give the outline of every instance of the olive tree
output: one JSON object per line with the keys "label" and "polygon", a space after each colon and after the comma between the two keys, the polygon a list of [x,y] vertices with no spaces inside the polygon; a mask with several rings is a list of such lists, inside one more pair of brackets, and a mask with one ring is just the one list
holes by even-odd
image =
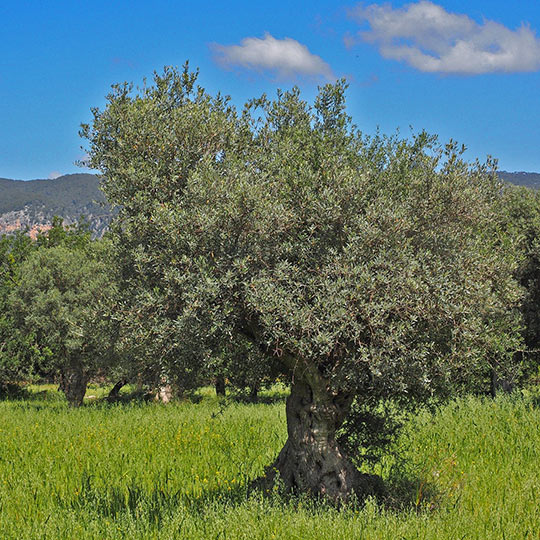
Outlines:
{"label": "olive tree", "polygon": [[9,303],[18,327],[25,335],[31,335],[39,348],[46,348],[50,353],[51,361],[50,371],[60,374],[61,380],[60,386],[71,406],[79,406],[83,401],[89,377],[99,368],[105,368],[114,351],[114,326],[110,318],[115,286],[108,268],[105,242],[90,242],[84,247],[75,248],[61,245],[34,250],[21,265],[18,285],[10,292]]}
{"label": "olive tree", "polygon": [[252,101],[238,114],[222,96],[212,97],[199,87],[186,65],[183,72],[168,69],[138,91],[127,85],[114,86],[104,110],[93,109],[94,123],[83,126],[91,166],[102,171],[105,195],[120,207],[115,231],[132,297],[126,324],[171,373],[193,380],[227,344],[248,339],[269,363],[278,363],[292,384],[286,407],[288,440],[265,477],[271,483],[277,473],[285,488],[341,499],[373,490],[373,477],[359,473],[335,436],[355,402],[386,395],[405,400],[421,400],[436,395],[448,395],[469,381],[487,378],[492,359],[512,362],[511,352],[519,343],[519,317],[515,309],[520,293],[512,275],[515,265],[511,241],[496,225],[501,186],[489,165],[466,165],[456,144],[441,145],[423,132],[409,139],[362,136],[345,112],[345,82],[322,87],[313,106],[302,100],[298,88]]}
{"label": "olive tree", "polygon": [[522,254],[514,276],[524,288],[524,295],[520,308],[523,318],[523,327],[524,349],[517,353],[517,359],[521,359],[521,370],[516,370],[515,364],[512,370],[503,371],[503,377],[498,373],[494,372],[492,394],[497,390],[498,383],[502,383],[511,388],[520,383],[519,376],[539,376],[538,369],[540,362],[540,209],[540,193],[536,190],[520,186],[505,185],[503,192],[503,200],[502,211],[500,215],[502,227],[516,239],[516,245],[518,252]]}
{"label": "olive tree", "polygon": [[30,379],[39,368],[46,356],[48,351],[35,346],[33,336],[23,333],[17,326],[9,304],[9,296],[20,280],[20,266],[35,248],[29,236],[18,230],[14,235],[0,237],[0,395],[5,390],[21,382]]}

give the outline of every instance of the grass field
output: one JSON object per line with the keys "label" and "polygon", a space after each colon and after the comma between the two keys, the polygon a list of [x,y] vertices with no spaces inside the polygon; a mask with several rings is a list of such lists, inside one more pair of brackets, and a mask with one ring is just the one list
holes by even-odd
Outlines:
{"label": "grass field", "polygon": [[275,494],[248,493],[247,484],[272,462],[286,437],[284,401],[279,395],[265,404],[222,404],[208,394],[198,403],[107,405],[96,400],[77,410],[69,410],[62,399],[49,388],[34,388],[33,399],[0,402],[0,538],[4,540],[45,539],[269,539],[276,538],[305,540],[318,539],[540,539],[540,409],[531,398],[461,399],[443,407],[433,415],[424,411],[409,421],[394,451],[376,470],[388,484],[388,497],[337,509],[302,499],[284,500]]}

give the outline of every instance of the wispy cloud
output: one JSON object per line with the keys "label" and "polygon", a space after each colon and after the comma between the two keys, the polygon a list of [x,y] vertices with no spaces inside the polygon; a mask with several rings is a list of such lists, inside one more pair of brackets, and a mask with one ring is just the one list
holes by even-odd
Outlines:
{"label": "wispy cloud", "polygon": [[291,38],[277,39],[267,33],[262,38],[248,37],[243,39],[240,45],[229,45],[211,44],[210,46],[214,53],[216,62],[224,68],[230,68],[234,66],[238,66],[246,69],[272,73],[283,79],[290,79],[298,76],[323,77],[329,80],[336,79],[331,68],[321,57],[311,53],[306,46]]}
{"label": "wispy cloud", "polygon": [[441,6],[426,0],[422,0],[395,10],[390,4],[360,5],[350,11],[348,16],[362,24],[368,23],[369,29],[358,32],[357,36],[345,36],[346,47],[352,47],[354,39],[374,44],[385,58],[402,61],[423,72],[464,74],[469,75],[500,72],[527,72],[540,70],[540,41],[528,25],[522,24],[517,30],[512,30],[497,22],[485,19],[480,24],[466,15],[448,12]]}
{"label": "wispy cloud", "polygon": [[55,179],[63,175],[62,174],[62,173],[58,171],[52,171],[48,176],[49,179]]}
{"label": "wispy cloud", "polygon": [[130,68],[130,69],[134,69],[136,66],[135,62],[127,58],[116,56],[111,59],[112,64],[116,66],[126,66]]}

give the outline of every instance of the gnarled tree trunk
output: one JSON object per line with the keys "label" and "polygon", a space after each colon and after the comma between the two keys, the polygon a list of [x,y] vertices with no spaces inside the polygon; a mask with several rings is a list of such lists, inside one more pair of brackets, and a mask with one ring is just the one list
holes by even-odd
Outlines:
{"label": "gnarled tree trunk", "polygon": [[269,468],[263,484],[268,487],[274,483],[278,477],[286,490],[301,493],[309,493],[326,497],[337,502],[346,500],[355,492],[359,497],[380,491],[381,480],[377,477],[360,473],[349,458],[340,448],[336,440],[336,431],[342,424],[349,410],[352,400],[351,396],[332,393],[321,377],[312,377],[310,381],[295,379],[292,384],[291,393],[287,400],[286,409],[288,439],[274,464]]}
{"label": "gnarled tree trunk", "polygon": [[82,404],[84,396],[86,392],[88,378],[83,369],[82,363],[77,359],[71,359],[65,367],[61,377],[60,388],[64,393],[70,407],[78,407]]}

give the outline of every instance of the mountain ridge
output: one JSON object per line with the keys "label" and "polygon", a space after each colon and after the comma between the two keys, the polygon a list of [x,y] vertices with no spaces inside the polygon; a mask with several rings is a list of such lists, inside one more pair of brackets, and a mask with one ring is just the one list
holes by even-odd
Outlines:
{"label": "mountain ridge", "polygon": [[503,171],[498,171],[498,175],[502,180],[518,185],[524,186],[535,189],[540,189],[540,173],[520,171],[513,172]]}
{"label": "mountain ridge", "polygon": [[64,175],[54,179],[16,180],[0,178],[0,234],[8,234],[18,229],[28,229],[31,236],[35,236],[40,230],[46,230],[51,226],[53,216],[57,215],[63,218],[66,225],[77,223],[83,216],[88,222],[94,236],[99,237],[103,235],[109,225],[112,215],[110,207],[107,203],[105,197],[99,188],[99,177],[93,174],[83,173]]}

